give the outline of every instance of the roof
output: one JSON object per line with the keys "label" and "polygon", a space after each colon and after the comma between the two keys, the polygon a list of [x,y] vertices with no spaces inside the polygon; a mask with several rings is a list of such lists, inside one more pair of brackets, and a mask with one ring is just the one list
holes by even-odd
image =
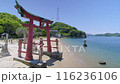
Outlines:
{"label": "roof", "polygon": [[28,18],[32,18],[34,20],[42,22],[49,22],[47,23],[52,24],[54,20],[50,20],[39,16],[33,14],[25,10],[17,1],[18,0],[14,0],[16,1],[15,9],[16,8],[19,14],[21,14],[21,17]]}

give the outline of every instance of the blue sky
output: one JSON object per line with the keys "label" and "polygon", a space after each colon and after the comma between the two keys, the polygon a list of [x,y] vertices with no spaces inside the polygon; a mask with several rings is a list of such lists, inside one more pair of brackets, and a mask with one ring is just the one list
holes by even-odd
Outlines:
{"label": "blue sky", "polygon": [[[120,0],[17,0],[19,3],[21,5],[28,11],[36,15],[50,19],[55,18],[56,20],[57,16],[57,7],[59,7],[59,21],[68,24],[88,33],[94,34],[99,33],[107,33],[105,32],[114,33],[119,32],[120,34]],[[15,2],[15,0],[0,0],[0,12],[6,12],[15,15],[20,19],[23,21],[24,21],[28,20],[23,18],[16,12],[18,11],[14,8]]]}

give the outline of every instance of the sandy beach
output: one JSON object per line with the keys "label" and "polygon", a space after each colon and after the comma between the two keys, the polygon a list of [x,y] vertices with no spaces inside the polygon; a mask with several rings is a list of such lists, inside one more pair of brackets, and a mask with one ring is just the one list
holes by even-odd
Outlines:
{"label": "sandy beach", "polygon": [[[84,66],[80,64],[77,60],[78,59],[76,59],[68,52],[67,51],[63,44],[62,43],[60,38],[59,40],[59,51],[63,53],[63,59],[61,60],[57,60],[48,56],[44,55],[43,54],[42,60],[46,62],[48,66],[46,67],[51,68],[78,68]],[[13,58],[18,56],[18,41],[19,40],[15,39],[14,38],[13,43],[10,43],[9,41],[8,45],[8,49],[10,53],[11,56],[1,57],[0,58],[0,67],[3,68],[27,68],[30,66],[26,66],[26,65],[22,63],[17,61],[13,61]],[[38,55],[33,55],[34,59],[38,59]],[[39,39],[34,39],[34,42],[39,42]],[[52,46],[56,46],[56,45],[53,41],[51,44]],[[51,38],[51,40],[55,40],[57,38]],[[22,52],[22,56],[25,57],[26,54],[23,54]],[[52,49],[52,51],[56,51],[56,49]],[[44,45],[46,45],[46,42],[44,42]],[[46,51],[46,48],[44,48],[44,51]],[[0,50],[1,52],[1,47]],[[44,39],[46,39],[45,37]],[[38,45],[37,47],[39,47]],[[25,50],[24,48],[23,50]]]}
{"label": "sandy beach", "polygon": [[[48,57],[44,56],[43,55],[43,60],[46,60],[48,65],[49,68],[78,68],[83,65],[80,65],[78,61],[72,56],[71,57],[71,53],[69,53],[62,43],[60,38],[59,40],[59,51],[63,53],[63,59],[61,61],[53,59],[51,59],[47,56]],[[52,43],[53,46],[55,46],[55,43]],[[55,50],[54,48],[53,52]],[[56,38],[51,38],[54,39]],[[47,58],[48,59],[46,59],[46,58]]]}

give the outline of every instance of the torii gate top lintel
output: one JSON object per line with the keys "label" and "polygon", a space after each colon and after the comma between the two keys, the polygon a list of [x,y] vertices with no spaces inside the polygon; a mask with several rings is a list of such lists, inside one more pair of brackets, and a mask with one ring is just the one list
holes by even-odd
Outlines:
{"label": "torii gate top lintel", "polygon": [[50,20],[39,16],[33,14],[27,11],[20,5],[19,4],[17,1],[18,0],[14,0],[16,1],[15,9],[16,8],[19,14],[21,14],[21,18],[22,17],[35,20],[36,21],[42,22],[50,24],[52,24],[54,20]]}

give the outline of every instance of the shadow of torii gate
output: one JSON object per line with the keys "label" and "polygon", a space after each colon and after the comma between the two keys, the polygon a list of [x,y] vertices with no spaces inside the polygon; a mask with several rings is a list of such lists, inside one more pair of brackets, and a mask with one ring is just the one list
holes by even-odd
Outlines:
{"label": "shadow of torii gate", "polygon": [[[33,60],[32,51],[33,53],[32,49],[33,37],[33,28],[45,29],[47,32],[47,52],[51,52],[51,47],[50,38],[50,34],[49,29],[50,31],[49,24],[52,24],[54,22],[51,20],[49,20],[42,17],[36,16],[28,12],[20,5],[19,4],[17,1],[18,0],[14,0],[16,1],[15,9],[16,8],[19,14],[21,14],[21,18],[22,17],[26,18],[30,20],[30,23],[28,24],[23,24],[24,27],[29,27],[28,39],[27,46],[27,50],[25,60]],[[34,25],[33,22],[34,20],[39,22],[39,26]],[[47,27],[42,27],[42,23],[43,25],[45,22],[46,26]]]}

